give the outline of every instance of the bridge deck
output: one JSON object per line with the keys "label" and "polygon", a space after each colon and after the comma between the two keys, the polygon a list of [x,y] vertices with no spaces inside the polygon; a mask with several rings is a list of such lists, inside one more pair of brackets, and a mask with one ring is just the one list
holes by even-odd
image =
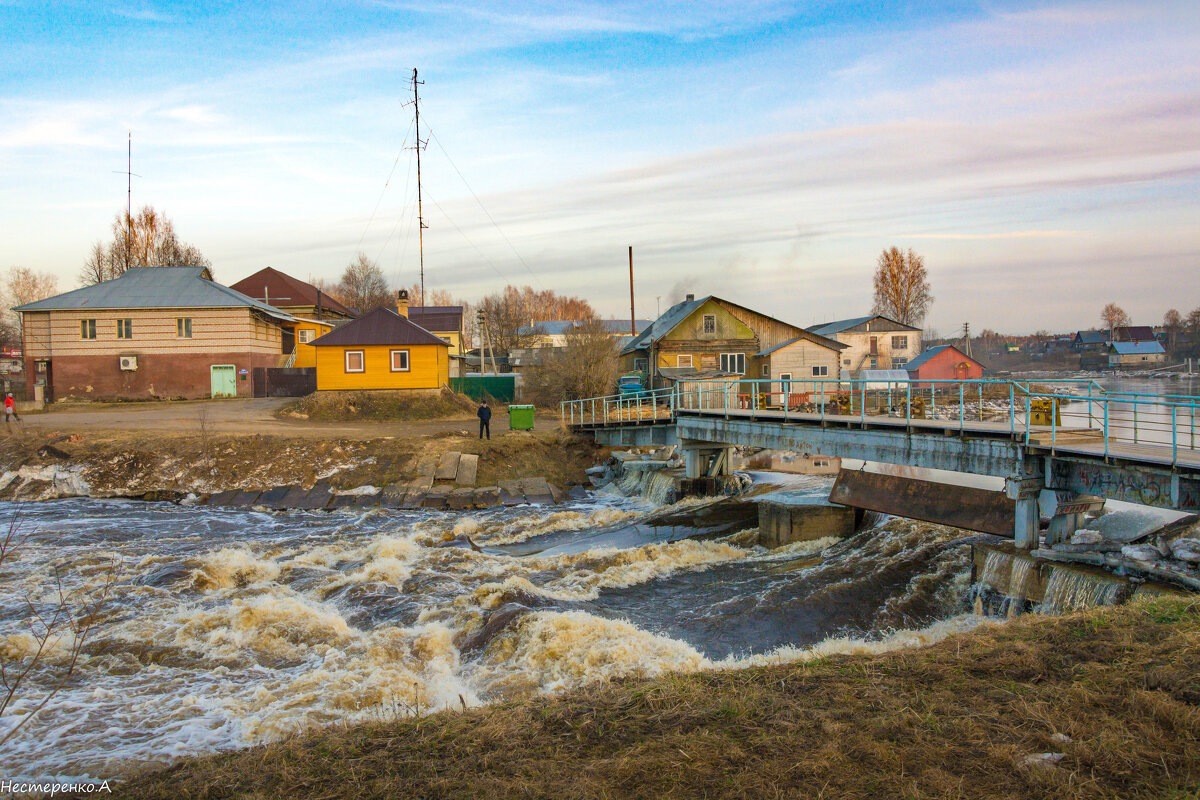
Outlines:
{"label": "bridge deck", "polygon": [[[933,419],[911,419],[878,415],[850,415],[790,412],[785,415],[782,410],[729,409],[678,409],[675,414],[681,416],[751,419],[764,422],[858,428],[905,429],[921,433],[983,437],[1025,441],[1026,425],[1019,423],[1014,425],[1007,420],[994,422]],[[1200,450],[1191,449],[1190,442],[1181,442],[1173,455],[1171,444],[1138,443],[1110,440],[1107,449],[1108,457],[1135,464],[1200,469]],[[1101,432],[1057,428],[1053,444],[1051,438],[1054,431],[1050,426],[1035,426],[1029,428],[1030,448],[1061,454],[1076,454],[1093,458],[1104,458],[1106,451]],[[576,429],[591,430],[636,425],[651,425],[671,422],[673,417],[664,408],[654,413],[631,419],[575,424]]]}

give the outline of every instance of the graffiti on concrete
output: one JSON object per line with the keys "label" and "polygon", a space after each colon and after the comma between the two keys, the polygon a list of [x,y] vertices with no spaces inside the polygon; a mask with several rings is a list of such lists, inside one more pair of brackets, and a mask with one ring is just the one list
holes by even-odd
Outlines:
{"label": "graffiti on concrete", "polygon": [[[1170,474],[1101,464],[1055,460],[1052,467],[1053,486],[1116,500],[1160,507],[1193,510],[1200,508],[1200,481]],[[1176,500],[1173,484],[1178,481],[1178,499]]]}

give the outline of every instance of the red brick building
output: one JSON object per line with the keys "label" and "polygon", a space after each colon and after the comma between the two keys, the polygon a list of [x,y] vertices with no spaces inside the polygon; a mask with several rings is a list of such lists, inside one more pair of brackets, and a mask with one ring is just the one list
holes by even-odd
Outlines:
{"label": "red brick building", "polygon": [[251,376],[256,367],[278,367],[294,347],[293,316],[212,281],[208,269],[197,267],[132,268],[118,278],[17,307],[23,318],[23,348],[27,385],[43,384],[47,401],[72,397],[102,400],[198,398],[252,394]]}

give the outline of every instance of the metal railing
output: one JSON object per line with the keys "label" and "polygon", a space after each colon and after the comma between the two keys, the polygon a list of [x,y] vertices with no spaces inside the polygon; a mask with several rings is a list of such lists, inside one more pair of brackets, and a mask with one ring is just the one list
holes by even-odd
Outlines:
{"label": "metal railing", "polygon": [[895,382],[872,380],[784,379],[683,380],[671,388],[561,402],[562,421],[572,427],[669,421],[682,412],[769,419],[829,422],[904,420],[905,427],[972,432],[1005,432],[1029,446],[1048,447],[1053,453],[1061,446],[1101,448],[1106,459],[1119,447],[1126,455],[1138,452],[1150,458],[1163,458],[1168,448],[1170,464],[1177,465],[1180,454],[1197,455],[1200,397],[1107,390],[1094,381],[1062,379],[1008,381],[991,379]]}

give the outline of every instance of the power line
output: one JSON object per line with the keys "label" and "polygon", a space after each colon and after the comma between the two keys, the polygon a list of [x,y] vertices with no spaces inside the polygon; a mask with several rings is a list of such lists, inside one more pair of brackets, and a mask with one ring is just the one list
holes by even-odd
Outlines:
{"label": "power line", "polygon": [[406,130],[400,151],[397,154],[395,158],[389,174],[381,191],[368,221],[365,227],[358,243],[358,247],[360,248],[371,225],[378,211],[380,205],[397,167],[400,158],[407,146],[408,134],[412,127],[411,122],[407,131]]}
{"label": "power line", "polygon": [[487,257],[479,247],[475,245],[465,233],[444,210],[437,202],[434,198],[430,197],[431,201],[463,238],[496,273],[500,277],[507,283],[511,283],[510,278],[501,271],[491,259]]}
{"label": "power line", "polygon": [[540,288],[544,291],[545,287],[529,265],[505,234],[487,209],[448,153],[439,139],[434,132],[431,126],[428,126],[429,138],[435,142],[454,170],[458,175],[481,209],[516,256]]}

